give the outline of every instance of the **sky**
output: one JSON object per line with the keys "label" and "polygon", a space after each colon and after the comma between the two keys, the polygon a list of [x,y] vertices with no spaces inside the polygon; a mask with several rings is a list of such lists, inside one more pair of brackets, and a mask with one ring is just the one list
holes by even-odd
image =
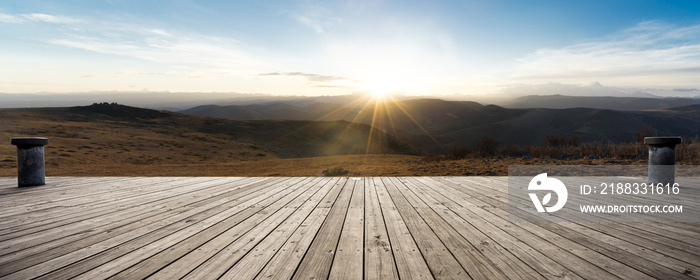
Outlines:
{"label": "sky", "polygon": [[398,92],[408,95],[506,95],[522,91],[554,93],[580,92],[594,94],[601,89],[678,96],[700,96],[700,1],[583,1],[523,1],[515,0],[413,1],[352,0],[338,1],[188,1],[66,0],[62,1],[4,0],[0,4],[0,93],[148,92],[229,92],[280,95],[342,95],[360,91],[377,93]]}

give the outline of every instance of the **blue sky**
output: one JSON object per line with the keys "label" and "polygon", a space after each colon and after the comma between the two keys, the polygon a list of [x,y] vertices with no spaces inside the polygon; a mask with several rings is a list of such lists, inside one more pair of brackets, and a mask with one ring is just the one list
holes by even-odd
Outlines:
{"label": "blue sky", "polygon": [[611,88],[630,92],[641,91],[664,95],[700,95],[700,1],[379,1],[181,1],[13,1],[0,2],[0,93],[119,91],[230,92],[284,95],[324,95],[347,94],[357,91],[398,91],[413,95],[450,94],[497,95],[524,89],[537,93],[539,89],[565,93],[569,90]]}

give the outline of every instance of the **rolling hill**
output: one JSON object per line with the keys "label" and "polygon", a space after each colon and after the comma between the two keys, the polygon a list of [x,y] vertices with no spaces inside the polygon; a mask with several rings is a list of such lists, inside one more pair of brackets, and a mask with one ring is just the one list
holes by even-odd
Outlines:
{"label": "rolling hill", "polygon": [[542,144],[547,134],[578,135],[582,141],[617,142],[633,141],[634,132],[646,127],[658,134],[689,136],[700,135],[700,114],[697,110],[679,109],[631,111],[585,108],[555,109],[536,108],[514,109],[463,101],[446,101],[435,99],[418,99],[374,104],[363,107],[342,106],[330,104],[313,104],[297,107],[287,104],[277,104],[238,106],[197,107],[183,112],[229,118],[268,118],[326,120],[343,120],[367,124],[431,153],[441,153],[455,146],[469,146],[486,137],[494,137],[502,144],[516,144],[525,145]]}
{"label": "rolling hill", "polygon": [[0,143],[0,166],[9,169],[15,163],[15,147],[10,144],[9,138],[25,136],[38,136],[50,138],[51,144],[47,150],[48,166],[64,165],[79,168],[86,165],[116,163],[127,165],[156,163],[163,164],[190,164],[231,162],[357,154],[394,154],[409,155],[422,154],[422,151],[394,137],[365,125],[343,121],[253,120],[230,120],[204,117],[111,104],[95,104],[90,106],[51,108],[0,109],[0,139],[7,139]]}

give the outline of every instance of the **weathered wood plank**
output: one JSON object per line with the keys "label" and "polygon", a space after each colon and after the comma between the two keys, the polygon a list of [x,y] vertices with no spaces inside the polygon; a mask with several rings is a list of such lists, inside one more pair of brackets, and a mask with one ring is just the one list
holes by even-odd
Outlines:
{"label": "weathered wood plank", "polygon": [[[298,190],[285,194],[285,196],[264,208],[243,222],[220,234],[217,239],[227,243],[223,243],[220,249],[216,250],[215,254],[211,255],[200,250],[194,250],[191,254],[199,254],[208,257],[206,261],[188,273],[185,277],[194,279],[215,278],[219,278],[242,257],[293,213],[302,204],[310,197],[319,190],[318,180],[314,179],[309,181],[306,180],[299,184]],[[181,270],[179,267],[174,266],[170,268]]]}
{"label": "weathered wood plank", "polygon": [[[593,223],[548,223],[541,225],[563,236],[570,236],[572,240],[590,249],[622,261],[627,265],[652,276],[659,278],[675,277],[686,270],[697,267],[692,260],[700,260],[698,256],[694,255],[697,251],[686,248],[674,241],[670,244],[666,243],[667,237],[656,233],[645,233],[641,230],[632,230],[629,223],[614,223],[615,226],[595,222]],[[611,238],[626,242],[629,241],[637,244],[632,246],[638,250],[630,249],[624,250],[615,246],[611,248],[611,245],[618,245],[623,243],[607,243],[583,233],[585,228],[589,228]],[[491,189],[492,186],[478,182],[483,180],[479,178],[469,185],[481,186],[492,190],[484,193],[496,194],[503,191]],[[504,201],[491,195],[491,203],[502,209],[506,205]],[[529,206],[530,201],[512,201],[519,205]],[[659,260],[666,260],[660,263],[670,263],[673,265],[659,266]],[[633,224],[635,229],[641,225]],[[666,256],[658,254],[663,252]],[[675,257],[677,261],[670,260]],[[697,278],[697,275],[690,275]]]}
{"label": "weathered wood plank", "polygon": [[471,279],[470,276],[450,252],[440,239],[404,196],[397,188],[391,178],[383,178],[383,181],[402,218],[419,248],[432,274],[435,279]]}
{"label": "weathered wood plank", "polygon": [[[125,224],[120,224],[121,220],[115,220],[115,222],[111,222],[107,220],[98,220],[94,223],[98,226],[87,225],[96,229],[94,230],[88,230],[74,235],[60,236],[66,232],[57,232],[57,239],[51,242],[47,242],[37,246],[28,248],[17,253],[14,253],[7,258],[4,254],[2,266],[4,269],[3,273],[8,273],[59,257],[66,254],[82,250],[87,247],[91,247],[95,250],[102,244],[107,244],[123,238],[135,237],[142,233],[138,230],[153,230],[167,226],[171,223],[181,219],[181,217],[174,220],[167,215],[153,215],[150,217],[142,217],[145,219],[139,219],[133,220],[127,217],[123,219],[130,222]],[[152,210],[161,211],[167,211],[164,213],[177,213],[168,206]],[[179,199],[188,200],[188,196],[174,196]],[[203,209],[189,212],[195,215]],[[216,204],[212,204],[213,209],[217,208]],[[142,211],[148,212],[148,208]],[[11,258],[14,256],[18,258]]]}
{"label": "weathered wood plank", "polygon": [[249,198],[242,201],[242,203],[231,208],[224,206],[205,209],[194,208],[192,212],[188,211],[177,213],[173,217],[173,219],[166,222],[143,226],[144,230],[135,230],[66,254],[46,262],[39,266],[31,267],[18,272],[17,275],[41,275],[42,271],[49,272],[53,270],[53,274],[43,275],[49,278],[66,278],[86,271],[109,261],[119,256],[141,247],[145,244],[151,243],[151,240],[157,240],[173,233],[187,228],[191,225],[196,224],[201,227],[217,223],[234,213],[247,209],[264,199],[272,199],[272,197],[266,197],[252,194]]}
{"label": "weathered wood plank", "polygon": [[[317,183],[323,185],[317,192],[302,205],[298,207],[294,213],[285,220],[272,232],[251,250],[219,279],[254,279],[290,236],[308,217],[318,204],[330,191],[336,180],[323,180]],[[296,207],[291,204],[284,207]]]}
{"label": "weathered wood plank", "polygon": [[[183,256],[197,249],[204,243],[210,240],[212,235],[216,234],[223,231],[224,223],[219,223],[212,227],[189,237],[165,249],[118,273],[112,276],[113,278],[134,279],[142,279],[149,276],[174,262]],[[265,189],[278,187],[275,180],[265,180],[265,187],[260,189],[261,192]],[[227,205],[232,208],[239,200]]]}
{"label": "weathered wood plank", "polygon": [[[25,198],[29,195],[42,195],[48,192],[52,192],[75,189],[76,186],[80,186],[89,185],[97,183],[107,183],[115,181],[127,181],[137,177],[46,177],[46,185],[20,188],[17,185],[17,177],[12,178],[1,178],[5,181],[0,188],[0,196],[4,197]],[[11,203],[11,201],[3,201],[3,203]]]}
{"label": "weathered wood plank", "polygon": [[387,233],[396,263],[397,270],[401,279],[434,279],[430,270],[419,248],[399,212],[387,190],[384,181],[380,178],[373,178],[373,185],[375,188],[387,229]]}
{"label": "weathered wood plank", "polygon": [[[646,231],[650,235],[660,235],[666,238],[674,239],[682,244],[680,247],[689,249],[689,251],[698,252],[700,248],[694,244],[700,243],[700,232],[692,231],[681,233],[677,233],[673,230],[676,226],[671,227],[665,226],[657,226],[656,224],[647,222],[643,223],[625,223],[623,229],[627,227],[634,228],[632,232],[638,232],[642,235],[647,235]],[[699,197],[690,198],[688,193],[676,196],[642,196],[632,197],[628,195],[618,195],[614,197],[614,201],[607,197],[605,204],[612,203],[623,205],[627,204],[630,205],[647,204],[654,205],[666,204],[671,205],[697,205],[700,201]],[[603,203],[598,196],[584,196],[578,200],[594,205]],[[574,178],[569,181],[580,184],[589,183],[589,180]],[[674,222],[674,215],[665,215],[661,218],[668,222]],[[604,217],[597,216],[594,222],[602,221],[610,221]],[[621,180],[618,178],[611,178],[604,181],[612,183]]]}
{"label": "weathered wood plank", "polygon": [[[116,215],[121,216],[133,206],[138,207],[145,205],[152,205],[152,203],[169,198],[178,199],[184,194],[203,191],[196,189],[203,186],[209,186],[210,181],[203,181],[201,179],[196,181],[179,182],[172,184],[164,182],[160,185],[167,189],[168,195],[164,195],[159,191],[155,191],[139,195],[133,195],[126,197],[115,194],[113,199],[98,200],[92,203],[80,205],[69,205],[43,211],[27,213],[21,220],[21,225],[10,228],[6,232],[11,230],[13,231],[0,236],[0,241],[20,237],[26,240],[46,233],[55,228],[60,228],[63,230],[68,230],[72,227],[82,231],[86,223],[91,223],[89,219],[98,219],[102,220],[110,215]],[[46,236],[42,236],[38,238],[44,241]],[[88,212],[84,211],[85,208],[94,210]],[[14,243],[19,243],[19,240],[15,240]],[[217,179],[221,182],[225,179]]]}
{"label": "weathered wood plank", "polygon": [[[184,202],[192,204],[198,201],[213,203],[209,206],[215,206],[214,197],[206,198],[202,197],[198,198],[185,195],[180,195],[176,192],[172,192],[172,197],[160,200],[156,203],[152,202],[142,205],[127,208],[117,207],[117,212],[113,212],[113,217],[105,216],[99,219],[95,219],[85,225],[90,227],[89,231],[82,230],[76,234],[71,234],[67,236],[56,235],[56,239],[32,246],[18,252],[13,253],[9,258],[21,261],[26,264],[30,264],[34,261],[22,258],[35,254],[40,253],[44,259],[54,254],[60,254],[60,252],[81,246],[80,242],[88,244],[97,243],[114,236],[142,227],[142,224],[151,224],[167,218],[172,211],[172,204],[179,204],[178,200]],[[252,184],[245,184],[240,187],[228,188],[219,192],[235,197],[248,188],[252,188],[258,186],[259,182]],[[0,264],[6,264],[7,260],[5,254],[0,259]],[[18,240],[12,240],[13,244]],[[61,232],[65,234],[66,230]]]}
{"label": "weathered wood plank", "polygon": [[[492,224],[500,230],[505,232],[526,244],[527,246],[536,250],[543,256],[548,256],[554,259],[558,265],[562,266],[576,274],[584,277],[596,279],[611,279],[620,278],[610,273],[591,263],[586,259],[579,256],[576,253],[560,247],[556,245],[560,238],[555,234],[551,234],[543,238],[531,232],[539,230],[535,228],[531,231],[527,229],[535,226],[525,223],[510,223],[506,218],[486,210],[489,207],[494,207],[478,201],[475,195],[472,191],[467,191],[463,185],[454,187],[449,184],[444,184],[440,191],[450,196],[448,197],[463,208],[457,210],[467,216],[471,216],[475,215],[481,217],[486,221]],[[555,275],[560,274],[556,271],[551,272]],[[567,274],[564,270],[561,274]]]}
{"label": "weathered wood plank", "polygon": [[[475,259],[472,269],[480,269],[481,266],[493,266],[500,270],[493,273],[503,272],[499,277],[507,277],[511,279],[542,279],[542,276],[521,260],[516,257],[490,237],[473,226],[470,222],[479,222],[483,217],[474,216],[470,217],[469,221],[462,218],[453,211],[448,205],[457,208],[456,205],[451,205],[450,202],[442,201],[438,201],[434,197],[441,196],[428,186],[430,183],[425,184],[425,181],[414,178],[402,178],[401,180],[408,189],[413,192],[414,199],[421,200],[422,204],[428,206],[442,217],[447,225],[451,225],[453,229],[461,235],[473,248],[469,250],[474,255],[471,257]],[[454,251],[458,251],[459,248],[455,248]]]}
{"label": "weathered wood plank", "polygon": [[[157,184],[129,184],[139,188],[147,187],[154,189],[150,196],[136,194],[132,194],[128,191],[123,190],[118,184],[112,186],[112,194],[100,199],[96,197],[94,200],[81,204],[64,203],[60,205],[55,205],[51,208],[37,210],[29,209],[17,217],[7,217],[3,220],[12,224],[0,230],[0,239],[4,239],[8,232],[16,234],[23,229],[22,235],[47,228],[59,226],[66,223],[72,223],[76,219],[81,220],[87,217],[97,217],[109,210],[116,211],[114,205],[119,206],[128,205],[122,198],[131,196],[141,199],[145,199],[151,197],[161,198],[162,194],[156,192],[165,190],[169,192],[181,188],[187,188],[187,184],[198,184],[204,181],[217,180],[214,178],[210,179],[202,178],[190,178],[189,180],[167,181],[157,181]],[[43,204],[42,202],[36,201],[30,201],[27,205]],[[197,191],[197,185],[190,189],[190,192]],[[83,210],[86,208],[93,210],[88,212]]]}
{"label": "weathered wood plank", "polygon": [[[44,257],[51,255],[47,250],[64,250],[68,248],[78,246],[82,243],[96,242],[95,235],[102,235],[102,238],[130,230],[128,224],[151,219],[156,221],[165,217],[159,215],[173,213],[174,206],[183,203],[192,203],[201,199],[196,196],[184,195],[193,191],[189,189],[173,188],[172,192],[168,192],[168,196],[162,197],[156,200],[140,201],[136,206],[120,207],[114,207],[114,209],[102,209],[98,211],[89,211],[99,213],[103,211],[110,211],[108,215],[103,215],[95,217],[89,217],[84,220],[77,218],[69,223],[60,223],[64,226],[51,227],[45,230],[31,234],[27,234],[11,240],[12,245],[2,250],[6,252],[21,250],[18,254],[13,254],[14,258],[19,259],[23,256],[27,256],[41,251]],[[216,190],[234,195],[239,189],[226,187],[220,184],[219,188],[203,188],[199,191],[210,190]],[[21,261],[26,265],[33,262],[26,259]],[[0,263],[5,264],[5,256],[0,257]],[[202,183],[211,184],[218,181],[206,181]],[[67,245],[77,240],[78,244]],[[188,187],[197,187],[196,183]],[[112,225],[119,222],[119,226]],[[87,226],[90,230],[86,231]]]}
{"label": "weathered wood plank", "polygon": [[[624,279],[651,279],[651,277],[628,265],[608,256],[589,249],[576,242],[574,237],[564,234],[551,227],[556,223],[513,223],[516,225],[539,237],[544,240],[548,240],[554,245],[562,249],[573,253],[578,257],[599,267],[607,271],[611,274]],[[484,201],[495,201],[484,190],[467,186],[471,190],[470,194],[476,199],[473,200],[483,204],[489,204]],[[495,205],[488,205],[492,207],[486,207],[484,209],[506,219],[507,219],[507,214],[503,206],[499,207],[493,207]],[[537,245],[541,246],[545,242],[541,242]]]}
{"label": "weathered wood plank", "polygon": [[395,263],[391,245],[387,232],[384,219],[376,190],[376,186],[371,178],[365,178],[364,182],[365,194],[365,210],[364,259],[364,279],[398,279],[399,275]]}
{"label": "weathered wood plank", "polygon": [[256,279],[290,279],[301,262],[303,257],[321,226],[323,222],[347,181],[348,179],[344,178],[337,181],[335,181],[331,190],[316,207],[306,220],[304,221],[277,252],[271,260],[269,260],[261,272],[257,275]]}
{"label": "weathered wood plank", "polygon": [[[33,188],[16,188],[16,178],[0,178],[0,205],[7,206],[8,212],[0,212],[0,279],[62,279],[66,278],[163,279],[194,278],[251,279],[358,279],[423,279],[466,278],[573,279],[585,278],[608,279],[642,279],[647,278],[700,279],[700,223],[675,223],[655,224],[570,222],[541,224],[508,222],[507,203],[523,206],[532,205],[528,199],[508,202],[507,177],[478,177],[344,178],[268,178],[118,177],[102,178],[52,177],[49,185]],[[630,198],[621,198],[618,203],[628,203]]]}
{"label": "weathered wood plank", "polygon": [[489,220],[488,222],[482,215],[470,215],[471,212],[464,211],[464,207],[473,207],[473,205],[462,206],[452,200],[453,196],[439,188],[439,183],[432,179],[425,179],[424,189],[428,193],[440,204],[434,207],[442,205],[462,218],[466,223],[460,223],[464,230],[468,230],[489,246],[493,243],[499,245],[534,270],[537,274],[533,275],[508,276],[511,277],[531,277],[535,278],[538,274],[548,279],[579,279],[583,277],[576,275],[547,256],[534,249],[517,238],[519,237],[510,234],[491,224],[499,221]]}
{"label": "weathered wood plank", "polygon": [[[466,238],[462,236],[447,222],[407,187],[411,182],[397,178],[389,178],[394,181],[394,185],[413,206],[416,211],[423,219],[445,246],[450,254],[456,259],[472,278],[477,279],[485,279],[504,278],[506,277],[500,269],[491,260],[484,257],[480,251],[484,249],[468,242]],[[499,258],[499,255],[493,255],[489,258]]]}
{"label": "weathered wood plank", "polygon": [[[82,276],[96,277],[104,274],[113,276],[118,279],[125,279],[144,278],[165,267],[183,275],[187,274],[196,263],[188,263],[186,268],[182,262],[174,265],[173,261],[184,259],[183,255],[206,259],[212,256],[205,253],[199,254],[200,250],[204,251],[210,247],[202,246],[205,242],[218,245],[219,241],[228,239],[229,243],[242,238],[245,232],[261,222],[275,214],[277,210],[300,194],[309,190],[313,185],[303,184],[309,181],[308,177],[304,180],[294,179],[284,184],[271,183],[274,192],[269,196],[263,196],[261,200],[247,206],[236,209],[232,212],[225,211],[218,215],[218,222],[208,228],[204,222],[198,231],[188,231],[182,230],[171,234],[164,238],[174,240],[170,241],[158,240],[128,253],[106,264],[91,270]],[[217,217],[213,215],[209,220],[216,221]]]}
{"label": "weathered wood plank", "polygon": [[[11,202],[2,207],[6,210],[0,215],[4,221],[13,222],[13,217],[19,215],[23,216],[28,213],[37,212],[43,214],[50,214],[50,211],[57,208],[95,204],[96,202],[108,200],[114,200],[115,196],[129,195],[124,190],[134,188],[130,186],[124,186],[124,182],[120,181],[105,183],[96,188],[92,187],[90,192],[68,191],[47,191],[48,194],[24,196],[24,199],[20,198],[11,199]],[[163,182],[157,178],[138,178],[128,183],[134,184],[134,187],[140,187],[146,185],[151,185],[155,182]],[[119,188],[118,192],[114,191]]]}
{"label": "weathered wood plank", "polygon": [[[574,242],[591,250],[609,257],[630,267],[655,278],[662,279],[675,278],[680,276],[684,269],[675,270],[660,265],[656,262],[648,259],[648,254],[637,255],[627,250],[622,250],[617,246],[610,245],[620,245],[602,242],[602,241],[591,237],[591,235],[585,234],[578,228],[576,229],[568,223],[541,223],[540,227],[547,229]],[[640,239],[633,237],[628,240]],[[657,234],[649,234],[654,237]],[[614,223],[617,225],[623,225],[619,223]],[[582,223],[586,225],[591,223]],[[513,203],[520,203],[518,202],[510,202]],[[700,257],[695,258],[700,260]]]}
{"label": "weathered wood plank", "polygon": [[354,189],[347,212],[329,276],[329,279],[362,279],[363,277],[364,212],[364,181],[359,178],[353,178],[354,184]]}
{"label": "weathered wood plank", "polygon": [[350,202],[354,188],[355,181],[349,180],[331,208],[329,213],[324,222],[306,253],[295,273],[292,279],[325,279],[328,277],[333,259]]}

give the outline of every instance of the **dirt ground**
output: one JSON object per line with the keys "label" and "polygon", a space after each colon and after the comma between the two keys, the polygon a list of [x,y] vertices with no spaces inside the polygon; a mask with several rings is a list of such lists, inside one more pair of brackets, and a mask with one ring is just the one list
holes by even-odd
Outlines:
{"label": "dirt ground", "polygon": [[[214,163],[188,163],[178,164],[153,162],[141,164],[115,162],[111,164],[80,163],[62,164],[56,164],[47,159],[46,170],[46,176],[323,176],[323,170],[339,167],[349,172],[343,176],[508,176],[508,165],[607,165],[611,164],[622,165],[646,165],[646,161],[599,159],[576,159],[568,160],[546,159],[496,158],[477,158],[449,161],[427,162],[418,156],[394,155],[348,155],[310,158],[275,159]],[[0,176],[16,176],[16,164],[12,162],[6,162],[0,170]]]}

